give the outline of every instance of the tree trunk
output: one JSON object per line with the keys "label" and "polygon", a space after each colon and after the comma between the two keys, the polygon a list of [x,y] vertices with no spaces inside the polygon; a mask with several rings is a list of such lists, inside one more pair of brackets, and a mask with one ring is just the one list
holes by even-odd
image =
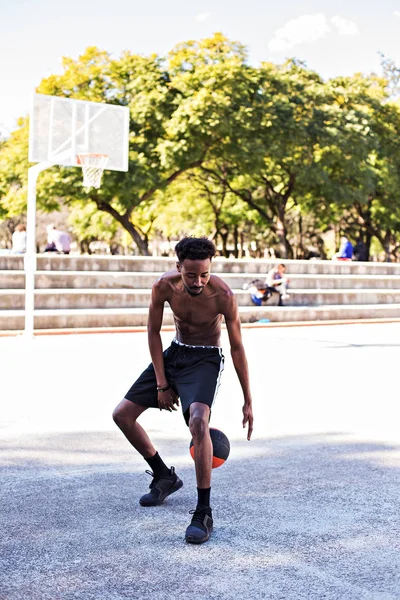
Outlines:
{"label": "tree trunk", "polygon": [[279,251],[282,258],[291,259],[293,258],[293,250],[287,238],[287,231],[285,222],[284,211],[280,210],[277,219],[276,232],[278,239],[279,247]]}
{"label": "tree trunk", "polygon": [[234,254],[235,258],[238,258],[239,256],[239,236],[238,227],[236,226],[235,225],[233,233],[234,243]]}
{"label": "tree trunk", "polygon": [[96,204],[99,209],[109,214],[114,217],[131,236],[133,240],[138,248],[140,254],[145,256],[149,256],[148,243],[146,237],[143,240],[138,230],[134,226],[130,220],[130,215],[124,214],[121,215],[118,211],[109,204],[107,202],[103,201],[96,196],[92,194],[91,198]]}
{"label": "tree trunk", "polygon": [[321,236],[318,236],[316,242],[317,248],[319,253],[321,257],[321,259],[326,260],[327,258],[326,252],[325,249],[324,241]]}
{"label": "tree trunk", "polygon": [[366,256],[366,260],[369,261],[370,260],[371,244],[372,240],[372,236],[369,230],[367,230],[366,233],[365,238]]}
{"label": "tree trunk", "polygon": [[137,230],[134,226],[129,219],[123,218],[120,222],[128,232],[131,236],[138,248],[140,254],[145,256],[149,256],[148,242],[146,238],[147,236],[143,239],[142,238]]}
{"label": "tree trunk", "polygon": [[400,245],[396,245],[392,250],[393,263],[394,262],[398,262],[399,256]]}
{"label": "tree trunk", "polygon": [[226,228],[224,231],[220,230],[219,233],[220,236],[222,241],[222,251],[223,255],[225,258],[229,258],[229,253],[227,247],[228,238],[229,232]]}
{"label": "tree trunk", "polygon": [[390,241],[390,232],[386,232],[384,236],[382,236],[380,232],[374,231],[374,234],[380,243],[385,254],[385,262],[391,262]]}
{"label": "tree trunk", "polygon": [[240,232],[240,250],[239,248],[238,258],[243,258],[243,246],[245,237],[243,232]]}
{"label": "tree trunk", "polygon": [[81,240],[79,244],[80,246],[80,251],[83,255],[84,254],[86,253],[90,255],[92,254],[90,249],[89,242],[86,240]]}
{"label": "tree trunk", "polygon": [[299,259],[304,259],[305,257],[305,252],[303,238],[303,221],[302,216],[300,213],[298,219],[299,236],[299,240],[298,247],[297,251],[295,251],[294,258]]}
{"label": "tree trunk", "polygon": [[383,241],[382,245],[385,253],[385,262],[391,262],[390,240],[391,234],[390,236],[390,231],[387,231],[384,238],[383,237]]}
{"label": "tree trunk", "polygon": [[368,207],[364,217],[365,225],[366,225],[365,230],[366,234],[365,237],[366,255],[366,260],[369,261],[370,257],[370,253],[372,237],[371,231],[372,227],[372,218],[371,211],[372,199],[370,196],[368,199]]}

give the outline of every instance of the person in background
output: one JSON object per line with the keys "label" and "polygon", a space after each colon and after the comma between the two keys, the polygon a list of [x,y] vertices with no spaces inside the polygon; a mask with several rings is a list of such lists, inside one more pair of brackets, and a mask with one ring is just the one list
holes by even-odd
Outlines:
{"label": "person in background", "polygon": [[253,304],[257,306],[274,305],[278,305],[280,301],[280,295],[278,291],[268,286],[265,279],[255,279],[250,282],[245,282],[242,287],[242,289],[247,290],[250,294],[251,300]]}
{"label": "person in background", "polygon": [[18,224],[16,227],[14,232],[12,236],[12,252],[20,254],[26,252],[26,238],[27,240],[26,226],[22,224]]}
{"label": "person in background", "polygon": [[357,242],[354,248],[353,256],[353,260],[358,261],[367,261],[368,257],[367,248],[363,241],[361,237],[359,238],[358,238]]}
{"label": "person in background", "polygon": [[341,239],[341,244],[339,250],[339,252],[335,253],[332,258],[334,260],[351,260],[353,256],[353,246],[346,236],[342,236]]}
{"label": "person in background", "polygon": [[267,286],[279,292],[280,296],[280,300],[285,300],[291,297],[290,296],[287,291],[289,280],[285,275],[286,270],[286,266],[281,263],[271,269],[268,273],[266,279]]}
{"label": "person in background", "polygon": [[71,248],[70,244],[71,242],[71,238],[69,234],[60,230],[56,229],[55,225],[47,225],[47,235],[48,233],[47,242],[44,252],[57,252],[65,254],[69,254]]}

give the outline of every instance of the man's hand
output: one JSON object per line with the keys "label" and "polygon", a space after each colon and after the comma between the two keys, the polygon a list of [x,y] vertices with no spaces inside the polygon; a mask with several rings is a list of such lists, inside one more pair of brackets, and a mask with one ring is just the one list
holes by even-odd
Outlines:
{"label": "man's hand", "polygon": [[176,411],[179,406],[179,400],[177,395],[175,391],[171,388],[163,392],[158,392],[158,403],[160,410],[166,410],[170,412]]}
{"label": "man's hand", "polygon": [[251,403],[245,403],[242,410],[243,410],[243,419],[242,423],[244,429],[246,426],[247,423],[248,425],[247,439],[250,441],[253,430],[253,416],[252,407]]}

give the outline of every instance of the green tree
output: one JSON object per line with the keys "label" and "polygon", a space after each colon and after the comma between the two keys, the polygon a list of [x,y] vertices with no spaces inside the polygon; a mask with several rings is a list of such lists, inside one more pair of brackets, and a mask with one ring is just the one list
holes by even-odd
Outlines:
{"label": "green tree", "polygon": [[248,205],[239,199],[224,186],[215,181],[211,176],[207,182],[202,171],[198,169],[187,173],[161,194],[152,206],[155,215],[154,230],[168,239],[176,239],[186,234],[199,235],[207,235],[222,247],[223,256],[229,256],[232,251],[235,256],[240,256],[244,245],[257,239],[259,221],[257,213],[249,209]]}
{"label": "green tree", "polygon": [[397,260],[400,247],[400,110],[398,103],[388,102],[381,105],[379,109],[374,112],[374,127],[378,141],[376,149],[370,160],[374,173],[373,183],[367,191],[368,195],[363,204],[358,203],[355,205],[357,222],[363,227],[369,240],[375,237],[380,243],[385,254],[385,260]]}
{"label": "green tree", "polygon": [[202,168],[206,174],[227,185],[231,192],[248,204],[250,208],[257,212],[274,235],[279,246],[281,255],[285,257],[293,257],[293,249],[289,240],[288,213],[293,213],[297,202],[306,192],[312,181],[323,177],[322,168],[316,159],[314,149],[324,134],[323,97],[324,90],[322,81],[317,75],[294,61],[289,61],[281,67],[265,62],[254,78],[254,89],[248,97],[247,118],[240,130],[240,144],[218,159],[215,165],[204,164]]}
{"label": "green tree", "polygon": [[399,109],[396,104],[387,102],[386,81],[373,76],[367,77],[356,75],[350,78],[337,78],[327,83],[331,119],[327,123],[329,133],[333,140],[321,150],[321,162],[328,178],[320,195],[321,201],[318,206],[312,199],[307,208],[318,214],[321,222],[338,224],[338,228],[356,238],[360,237],[366,244],[369,255],[372,238],[376,237],[380,241],[388,259],[392,248],[396,246],[396,232],[398,228],[399,197],[397,191],[399,187],[398,137],[399,133]]}
{"label": "green tree", "polygon": [[[108,53],[91,47],[75,61],[67,57],[63,60],[63,75],[54,75],[42,81],[37,91],[46,94],[97,101],[105,101],[129,106],[131,116],[129,158],[129,173],[106,172],[100,190],[91,189],[88,194],[82,189],[80,169],[56,167],[45,172],[39,177],[38,194],[39,207],[53,209],[61,197],[66,204],[87,200],[95,203],[98,209],[109,214],[130,233],[141,253],[147,254],[147,241],[135,225],[134,213],[139,205],[154,197],[155,191],[164,189],[185,172],[198,166],[226,140],[226,128],[234,116],[235,108],[228,98],[237,87],[232,79],[241,76],[240,67],[244,62],[244,52],[241,46],[229,41],[219,33],[212,38],[195,44],[190,42],[177,47],[166,62],[156,56],[142,57],[126,52],[119,58],[112,60]],[[7,174],[0,189],[7,187],[11,198],[2,197],[2,205],[9,211],[26,204],[26,153],[20,156],[19,169],[20,173],[16,174],[14,157],[16,153],[15,137],[10,139],[1,152],[0,161],[5,161]],[[27,123],[23,123],[18,133],[19,143],[27,146]],[[12,174],[7,167],[12,165]]]}
{"label": "green tree", "polygon": [[[38,208],[51,212],[67,205],[71,211],[71,222],[77,238],[86,243],[95,238],[113,243],[125,230],[142,254],[147,254],[149,241],[162,236],[173,238],[188,232],[205,233],[215,238],[227,254],[249,242],[276,246],[282,257],[304,257],[309,245],[316,246],[324,256],[322,234],[329,229],[362,237],[369,248],[373,239],[379,240],[388,260],[398,257],[400,222],[399,104],[389,100],[388,81],[394,85],[397,69],[393,62],[384,63],[388,79],[358,75],[336,78],[326,82],[298,61],[291,60],[282,65],[263,63],[260,68],[249,67],[245,48],[218,33],[211,38],[178,44],[165,59],[156,55],[145,57],[126,52],[114,60],[107,52],[90,47],[76,60],[64,58],[62,75],[53,75],[43,80],[37,90],[41,93],[130,106],[129,173],[105,171],[101,189],[83,190],[80,169],[55,167],[41,173],[38,184]],[[27,177],[28,119],[21,119],[17,128],[8,139],[0,141],[0,219],[17,218],[26,211]]]}

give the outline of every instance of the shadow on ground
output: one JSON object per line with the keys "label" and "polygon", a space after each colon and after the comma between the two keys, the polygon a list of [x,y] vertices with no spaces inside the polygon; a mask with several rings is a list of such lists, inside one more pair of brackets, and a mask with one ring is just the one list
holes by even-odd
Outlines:
{"label": "shadow on ground", "polygon": [[250,443],[233,440],[231,455],[226,465],[214,471],[212,497],[216,529],[209,543],[199,547],[187,546],[182,540],[195,500],[194,470],[185,442],[158,437],[156,446],[184,480],[184,487],[161,507],[143,509],[138,504],[138,497],[146,491],[149,481],[144,473],[146,466],[118,433],[91,432],[54,435],[13,437],[1,444],[1,505],[5,527],[1,540],[0,598],[6,600],[38,600],[201,599],[342,600],[396,600],[400,599],[399,520],[400,446],[351,441],[340,433],[255,440]]}

